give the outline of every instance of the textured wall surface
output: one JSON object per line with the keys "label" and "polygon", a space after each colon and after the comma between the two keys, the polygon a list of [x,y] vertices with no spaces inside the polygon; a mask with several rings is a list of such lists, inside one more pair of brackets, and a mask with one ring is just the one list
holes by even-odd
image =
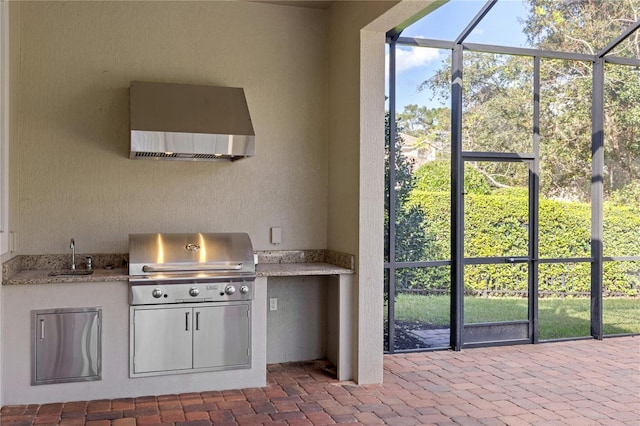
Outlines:
{"label": "textured wall surface", "polygon": [[386,32],[408,19],[433,2],[427,1],[382,2],[337,2],[330,11],[329,30],[330,53],[329,80],[330,96],[329,175],[328,249],[357,254],[353,319],[356,329],[354,346],[358,349],[354,355],[358,383],[374,383],[382,381],[383,366],[381,330],[383,307],[383,231],[384,201],[383,193],[384,171],[384,53]]}
{"label": "textured wall surface", "polygon": [[267,306],[267,363],[273,363],[319,359],[326,356],[326,303],[328,287],[325,277],[297,277],[296,279],[271,277],[268,282],[268,303],[270,298],[277,298],[277,310],[271,312]]}
{"label": "textured wall surface", "polygon": [[[382,226],[363,228],[361,222],[363,213],[383,216],[382,187],[384,144],[384,128],[375,139],[364,140],[363,125],[381,119],[384,127],[384,63],[366,62],[368,56],[384,59],[384,45],[366,45],[363,52],[361,30],[372,20],[394,5],[396,2],[377,2],[373,5],[355,2],[337,3],[331,10],[329,31],[330,49],[330,65],[329,70],[330,92],[329,100],[331,125],[329,140],[329,208],[328,246],[332,249],[357,254],[357,268],[354,310],[352,319],[356,328],[354,347],[358,348],[357,353],[353,354],[357,380],[362,383],[376,383],[382,381],[382,349],[381,345],[382,303],[382,264],[360,256],[363,251],[376,251],[382,261],[382,247],[377,242],[382,239]],[[361,110],[362,97],[360,80],[363,73],[370,74],[374,84],[369,89],[369,110]],[[369,150],[373,157],[377,153],[380,160],[368,165],[362,163],[364,150]],[[372,63],[380,69],[362,69]],[[368,313],[374,314],[363,321],[362,316]],[[381,127],[374,123],[373,133]],[[384,43],[384,31],[380,35]]]}
{"label": "textured wall surface", "polygon": [[[356,255],[359,273],[354,276],[355,296],[353,312],[357,380],[363,383],[382,381],[381,323],[382,319],[382,169],[383,135],[379,134],[384,106],[383,61],[384,33],[416,12],[391,9],[397,2],[336,2],[329,11],[231,1],[220,2],[19,2],[11,38],[20,42],[11,64],[20,78],[12,86],[12,112],[10,217],[12,230],[17,231],[18,254],[51,254],[68,252],[69,239],[74,236],[79,253],[126,252],[129,232],[248,231],[257,250],[286,249],[329,249]],[[244,87],[256,132],[256,157],[234,163],[204,163],[129,161],[128,90],[130,80],[140,80]],[[315,298],[320,299],[311,315],[321,319],[326,306],[322,284],[315,279],[283,281],[274,286],[272,294],[303,305]],[[322,352],[322,326],[309,324],[292,329],[316,340],[307,347]],[[270,314],[269,322],[285,329],[290,318],[300,318],[296,310]],[[276,246],[269,244],[269,227],[282,226],[283,244]],[[362,30],[381,14],[388,18],[367,29],[364,38]],[[86,302],[80,296],[67,302],[79,306]],[[3,330],[11,324],[5,320],[1,323]],[[403,1],[415,5],[431,2]],[[7,290],[1,290],[7,306]]]}
{"label": "textured wall surface", "polygon": [[[8,5],[3,4],[2,6],[11,6],[4,9],[3,13],[7,13],[4,18],[2,31],[9,35],[10,42],[8,55],[9,59],[9,63],[4,65],[9,73],[9,87],[16,87],[19,80],[19,49],[20,41],[17,32],[13,32],[13,22],[19,21],[19,5],[16,1]],[[14,196],[17,186],[17,173],[13,168],[9,168],[9,195],[10,199],[18,199]],[[17,118],[15,114],[9,114],[9,140],[15,140],[17,133]],[[16,109],[17,105],[17,96],[15,90],[9,90],[9,110],[12,111]],[[6,346],[0,338],[0,378],[4,377],[4,357],[3,353]],[[9,214],[9,219],[18,217],[17,202],[4,207]],[[4,305],[6,298],[0,289],[0,327],[5,314]],[[5,394],[3,391],[2,383],[0,383],[0,407],[3,403]],[[4,253],[1,258],[3,262],[11,257],[13,253]],[[15,146],[9,145],[9,156],[13,155],[16,151]],[[17,219],[10,224],[17,224]],[[3,278],[1,270],[0,272],[0,279]],[[8,52],[2,52],[4,56]]]}
{"label": "textured wall surface", "polygon": [[[327,199],[327,11],[239,2],[29,2],[22,4],[17,35],[20,39],[20,81],[18,87],[18,138],[12,141],[11,169],[17,168],[19,189],[17,226],[20,254],[66,253],[70,237],[75,237],[78,252],[126,252],[129,232],[247,231],[253,239],[255,249],[270,249],[269,226],[282,226],[283,243],[277,249],[326,248]],[[129,81],[135,80],[244,87],[256,134],[257,156],[234,163],[205,163],[129,160]]]}

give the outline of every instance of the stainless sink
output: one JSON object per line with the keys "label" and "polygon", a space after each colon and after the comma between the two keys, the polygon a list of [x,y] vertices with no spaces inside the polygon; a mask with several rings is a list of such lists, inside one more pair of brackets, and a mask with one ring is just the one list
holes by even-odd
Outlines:
{"label": "stainless sink", "polygon": [[49,272],[48,276],[77,276],[90,275],[95,271],[91,270],[74,270],[68,269],[70,270],[57,270]]}

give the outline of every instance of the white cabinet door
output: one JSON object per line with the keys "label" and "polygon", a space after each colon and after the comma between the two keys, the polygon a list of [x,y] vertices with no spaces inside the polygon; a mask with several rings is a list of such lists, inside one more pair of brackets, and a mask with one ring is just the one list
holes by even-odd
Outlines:
{"label": "white cabinet door", "polygon": [[192,369],[192,308],[170,308],[164,307],[157,309],[135,309],[134,314],[133,335],[134,349],[134,373],[141,373],[188,369]]}
{"label": "white cabinet door", "polygon": [[250,367],[250,329],[249,302],[216,306],[202,307],[194,307],[194,320],[193,365],[194,369],[203,368],[235,368]]}

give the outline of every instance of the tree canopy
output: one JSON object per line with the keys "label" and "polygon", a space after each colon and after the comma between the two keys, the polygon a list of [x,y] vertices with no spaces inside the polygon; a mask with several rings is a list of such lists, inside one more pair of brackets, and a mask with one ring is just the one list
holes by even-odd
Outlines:
{"label": "tree canopy", "polygon": [[[588,61],[549,59],[542,58],[540,70],[540,177],[541,193],[546,197],[586,202],[590,200],[591,162],[591,125],[592,63]],[[533,152],[533,57],[464,51],[463,84],[463,151]],[[522,23],[530,47],[545,50],[596,54],[640,18],[640,0],[526,0],[528,13]],[[621,201],[639,203],[638,191],[634,189],[640,179],[640,101],[640,71],[634,66],[607,64],[605,70],[605,197]],[[409,105],[398,115],[399,123],[407,132],[420,140],[418,148],[448,147],[450,112],[448,107],[430,108],[425,106]],[[419,90],[428,91],[433,99],[448,99],[451,88],[451,67],[448,58],[437,71],[419,86]],[[510,169],[508,163],[487,163],[474,165],[492,181],[507,186],[520,186],[526,177]],[[610,53],[615,56],[640,58],[640,32],[636,31]]]}

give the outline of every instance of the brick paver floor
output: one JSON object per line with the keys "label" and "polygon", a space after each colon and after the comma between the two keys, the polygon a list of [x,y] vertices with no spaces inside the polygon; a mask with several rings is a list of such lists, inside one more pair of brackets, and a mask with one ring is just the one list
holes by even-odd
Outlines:
{"label": "brick paver floor", "polygon": [[0,423],[4,426],[31,425],[60,425],[131,426],[147,424],[185,425],[256,425],[260,424],[323,425],[338,423],[408,425],[629,425],[640,426],[640,337],[618,337],[602,341],[584,340],[544,344],[468,349],[460,352],[444,351],[384,356],[384,384],[363,386],[348,382],[337,382],[327,375],[323,361],[269,365],[267,387],[217,392],[208,392],[37,405],[5,406],[0,410]]}

